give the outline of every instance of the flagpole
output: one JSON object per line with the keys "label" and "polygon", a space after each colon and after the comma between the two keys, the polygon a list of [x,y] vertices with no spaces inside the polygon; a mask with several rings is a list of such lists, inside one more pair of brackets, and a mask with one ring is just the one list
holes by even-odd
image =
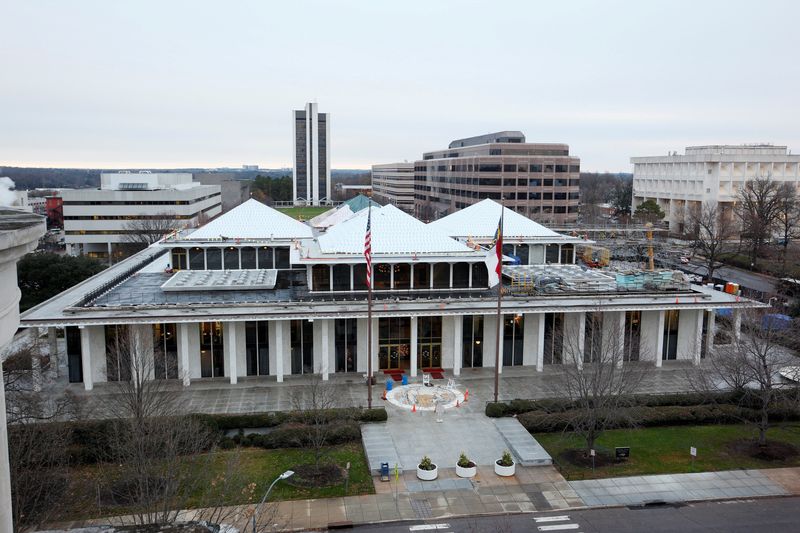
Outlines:
{"label": "flagpole", "polygon": [[503,199],[501,196],[501,212],[499,238],[497,245],[500,258],[500,271],[498,287],[497,310],[496,328],[495,349],[495,364],[494,387],[494,402],[498,403],[499,383],[500,347],[500,341],[502,317],[501,311],[502,293],[502,242],[503,228],[504,206]]}
{"label": "flagpole", "polygon": [[373,377],[372,358],[372,290],[371,247],[371,203],[368,208],[368,236],[370,240],[370,256],[368,260],[367,271],[368,297],[368,327],[367,344],[368,366],[367,384],[368,392],[368,408],[372,409],[372,381]]}

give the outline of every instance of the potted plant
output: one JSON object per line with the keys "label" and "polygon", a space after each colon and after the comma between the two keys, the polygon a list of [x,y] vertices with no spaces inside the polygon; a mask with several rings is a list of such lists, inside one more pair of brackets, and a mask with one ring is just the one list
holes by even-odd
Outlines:
{"label": "potted plant", "polygon": [[506,450],[503,454],[501,458],[495,462],[495,473],[500,476],[505,477],[509,477],[515,475],[515,464],[513,460],[512,456],[510,452]]}
{"label": "potted plant", "polygon": [[459,477],[466,478],[471,478],[475,476],[477,472],[476,464],[469,459],[466,454],[462,451],[459,457],[456,467],[456,473]]}
{"label": "potted plant", "polygon": [[431,459],[426,455],[422,459],[418,465],[417,470],[417,477],[421,480],[426,481],[430,481],[435,480],[438,476],[438,469],[436,465],[432,463]]}

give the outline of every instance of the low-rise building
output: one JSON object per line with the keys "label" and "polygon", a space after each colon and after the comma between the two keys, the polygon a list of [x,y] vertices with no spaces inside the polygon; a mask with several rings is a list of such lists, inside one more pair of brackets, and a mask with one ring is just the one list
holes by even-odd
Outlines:
{"label": "low-rise building", "polygon": [[399,163],[372,165],[372,188],[373,196],[379,203],[393,205],[410,214],[414,214],[414,163],[405,162]]}
{"label": "low-rise building", "polygon": [[[657,367],[677,359],[698,363],[712,345],[715,309],[752,307],[759,304],[737,296],[690,284],[678,273],[660,272],[616,274],[585,269],[573,264],[575,238],[557,234],[511,210],[489,200],[428,225],[390,205],[358,210],[322,233],[252,199],[198,229],[179,232],[23,314],[23,327],[65,327],[70,380],[90,389],[98,383],[127,379],[131,371],[110,343],[124,330],[141,336],[154,363],[153,378],[178,380],[187,386],[198,380],[283,380],[287,375],[318,374],[327,380],[332,373],[367,373],[370,354],[375,372],[415,376],[424,371],[460,375],[464,368],[496,367],[528,366],[539,370],[566,362],[567,342],[591,362],[597,339],[614,336],[624,348],[624,361],[649,361]],[[503,212],[507,253],[502,279],[504,295],[498,312],[497,288],[490,288],[485,256]],[[368,219],[371,223],[373,301],[371,332],[368,337],[367,276],[364,245]]]}
{"label": "low-rise building", "polygon": [[62,192],[65,239],[68,253],[75,255],[86,255],[111,260],[125,254],[124,246],[132,241],[131,235],[147,231],[151,224],[153,229],[193,227],[218,215],[221,211],[220,185],[203,185],[193,181],[190,173],[121,173],[102,173],[100,189],[66,190]]}
{"label": "low-rise building", "polygon": [[759,177],[767,177],[797,185],[800,181],[800,155],[791,154],[785,146],[776,146],[765,144],[746,145],[716,145],[687,147],[684,154],[672,152],[662,156],[632,157],[631,162],[634,166],[632,212],[645,200],[655,200],[664,212],[670,230],[679,233],[684,231],[689,212],[704,203],[717,204],[724,209],[733,205],[740,189],[746,181]]}

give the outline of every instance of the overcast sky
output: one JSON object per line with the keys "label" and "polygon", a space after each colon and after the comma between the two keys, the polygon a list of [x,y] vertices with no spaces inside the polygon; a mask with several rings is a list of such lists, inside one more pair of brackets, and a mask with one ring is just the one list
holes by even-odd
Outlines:
{"label": "overcast sky", "polygon": [[586,170],[630,171],[629,156],[658,155],[693,144],[769,142],[800,150],[800,60],[799,1],[597,1],[593,2],[415,1],[166,1],[0,0],[0,165],[94,167],[211,167],[256,164],[270,168],[292,166],[291,111],[314,99],[331,117],[331,155],[333,168],[368,168],[371,164],[416,159],[425,151],[445,148],[451,139],[507,129],[521,129],[532,142],[567,142]]}

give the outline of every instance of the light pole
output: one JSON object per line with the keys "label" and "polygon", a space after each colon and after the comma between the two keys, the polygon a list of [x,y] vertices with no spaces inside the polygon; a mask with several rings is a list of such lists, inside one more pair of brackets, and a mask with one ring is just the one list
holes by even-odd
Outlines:
{"label": "light pole", "polygon": [[272,482],[259,504],[255,508],[252,520],[252,533],[256,533],[256,524],[258,515],[261,507],[267,499],[270,492],[274,486],[278,481],[286,479],[293,475],[295,473],[291,470],[287,470],[281,474]]}

